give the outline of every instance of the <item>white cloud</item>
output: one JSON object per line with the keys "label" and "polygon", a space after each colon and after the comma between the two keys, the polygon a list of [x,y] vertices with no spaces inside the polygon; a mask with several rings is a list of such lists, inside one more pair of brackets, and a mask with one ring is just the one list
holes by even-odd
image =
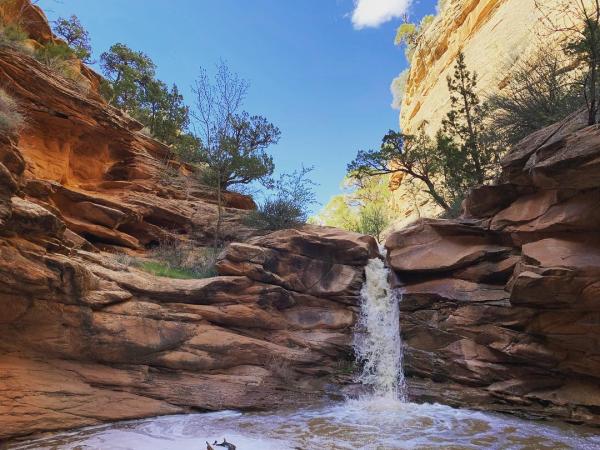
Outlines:
{"label": "white cloud", "polygon": [[356,29],[361,29],[367,27],[376,27],[395,18],[399,18],[406,13],[413,0],[355,0],[355,8],[352,14],[352,23]]}

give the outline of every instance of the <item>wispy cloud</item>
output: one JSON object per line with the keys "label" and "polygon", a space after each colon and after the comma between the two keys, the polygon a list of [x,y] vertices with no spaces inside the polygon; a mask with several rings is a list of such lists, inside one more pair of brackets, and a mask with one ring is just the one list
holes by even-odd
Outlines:
{"label": "wispy cloud", "polygon": [[355,0],[355,7],[352,16],[352,23],[356,29],[360,29],[368,27],[376,27],[395,18],[399,18],[406,13],[413,0]]}

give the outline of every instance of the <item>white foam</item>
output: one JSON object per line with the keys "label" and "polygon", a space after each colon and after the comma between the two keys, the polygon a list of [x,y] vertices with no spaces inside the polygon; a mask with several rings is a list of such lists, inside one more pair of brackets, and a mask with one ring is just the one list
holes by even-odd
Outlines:
{"label": "white foam", "polygon": [[600,448],[600,439],[596,429],[563,425],[554,425],[524,420],[513,417],[454,408],[435,404],[416,404],[387,398],[384,402],[376,397],[331,404],[313,408],[269,413],[239,413],[231,412],[172,416],[93,427],[8,447],[17,450],[61,449],[160,450],[205,450],[205,441],[211,442],[225,438],[236,445],[239,450],[270,450],[325,449],[352,450],[438,448],[504,449],[509,448],[570,448],[593,449]]}
{"label": "white foam", "polygon": [[405,400],[405,383],[402,368],[402,344],[400,334],[399,311],[399,303],[401,299],[391,288],[389,282],[389,272],[381,258],[370,259],[365,269],[365,282],[361,291],[361,310],[354,336],[353,346],[357,359],[362,365],[362,371],[356,380],[361,383],[372,387],[375,397]]}

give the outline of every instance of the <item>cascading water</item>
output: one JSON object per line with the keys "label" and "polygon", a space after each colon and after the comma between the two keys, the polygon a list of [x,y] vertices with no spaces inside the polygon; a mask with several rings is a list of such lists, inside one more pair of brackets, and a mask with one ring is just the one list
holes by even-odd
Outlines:
{"label": "cascading water", "polygon": [[361,293],[361,310],[355,333],[353,346],[357,359],[363,366],[362,371],[357,380],[363,384],[372,387],[374,396],[406,401],[406,392],[404,376],[402,369],[402,361],[403,357],[399,318],[399,306],[401,295],[393,291],[389,282],[389,271],[382,259],[374,258],[369,261],[366,267],[366,278]]}

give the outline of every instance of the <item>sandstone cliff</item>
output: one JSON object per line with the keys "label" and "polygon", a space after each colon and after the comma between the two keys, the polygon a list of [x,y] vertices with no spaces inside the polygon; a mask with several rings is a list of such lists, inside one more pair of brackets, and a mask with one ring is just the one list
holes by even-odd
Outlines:
{"label": "sandstone cliff", "polygon": [[[535,6],[535,0],[447,0],[444,7],[424,33],[412,57],[405,92],[401,106],[400,126],[403,131],[413,134],[425,121],[427,130],[434,134],[440,127],[442,120],[449,109],[448,92],[446,78],[450,75],[458,52],[463,51],[469,69],[478,73],[478,88],[484,96],[497,91],[502,85],[510,69],[520,58],[527,57],[535,50],[550,45],[547,27],[540,20],[540,13]],[[550,7],[553,3],[558,4],[560,0],[544,0],[544,7]]]}
{"label": "sandstone cliff", "polygon": [[[438,131],[450,107],[446,77],[453,75],[453,69],[459,50],[464,53],[469,70],[476,72],[480,97],[484,99],[501,89],[506,83],[512,67],[524,58],[528,58],[541,49],[552,47],[560,35],[551,33],[547,22],[541,21],[541,13],[536,7],[535,0],[446,0],[442,9],[423,33],[410,61],[400,108],[400,129],[409,134],[414,133],[421,127],[432,136]],[[405,211],[404,218],[396,223],[393,228],[397,229],[421,217],[435,217],[444,212],[424,192],[423,186],[417,181],[404,183],[393,186],[396,204]],[[544,12],[551,13],[553,5],[557,5],[563,0],[544,0]]]}
{"label": "sandstone cliff", "polygon": [[501,179],[498,184],[474,189],[467,199],[465,218],[455,221],[425,220],[392,235],[386,242],[390,264],[404,293],[401,305],[401,325],[406,346],[405,362],[413,396],[418,399],[513,412],[536,417],[556,416],[567,420],[600,424],[600,212],[600,131],[598,126],[586,127],[584,111],[563,122],[536,133],[518,145],[504,158]]}
{"label": "sandstone cliff", "polygon": [[[271,408],[319,399],[332,381],[347,372],[346,363],[351,357],[350,334],[366,261],[378,254],[375,241],[369,237],[314,226],[258,237],[239,220],[254,206],[252,199],[233,193],[226,194],[225,239],[245,242],[232,244],[221,257],[218,266],[221,277],[193,280],[177,280],[157,277],[120,263],[112,254],[126,251],[142,255],[164,238],[200,246],[212,241],[217,210],[212,191],[185,176],[189,168],[175,164],[181,176],[163,178],[170,149],[139,133],[141,125],[104,102],[93,88],[96,75],[82,65],[81,74],[90,82],[83,86],[58,74],[23,53],[6,48],[0,49],[0,85],[15,98],[26,118],[26,127],[17,134],[0,135],[0,439],[33,433],[125,419],[198,410]],[[42,12],[22,1],[34,30],[48,30]],[[53,39],[40,33],[38,39]]]}

